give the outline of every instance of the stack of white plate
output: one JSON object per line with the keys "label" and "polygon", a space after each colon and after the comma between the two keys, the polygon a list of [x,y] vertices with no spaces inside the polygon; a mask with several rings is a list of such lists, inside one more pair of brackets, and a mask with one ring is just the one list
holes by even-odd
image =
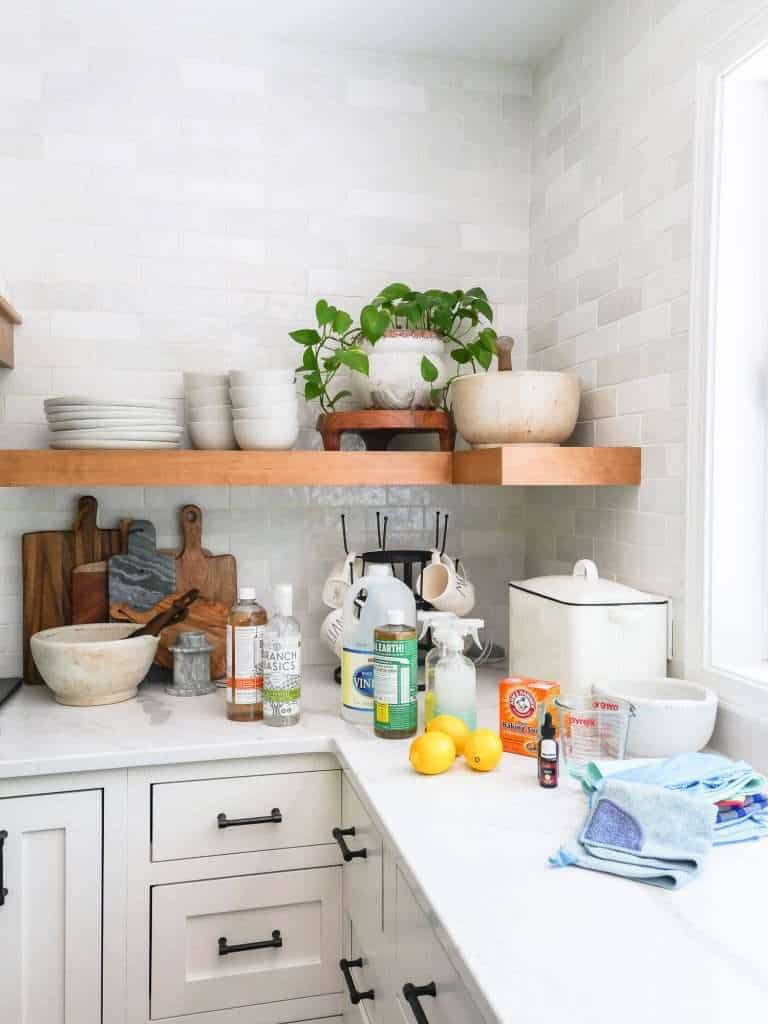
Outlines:
{"label": "stack of white plate", "polygon": [[45,400],[44,405],[49,427],[49,446],[54,449],[173,449],[179,447],[183,431],[176,421],[174,402],[165,400],[137,400],[74,396],[65,396]]}
{"label": "stack of white plate", "polygon": [[230,403],[227,374],[189,372],[184,374],[184,385],[186,416],[191,441],[195,448],[207,450],[228,450],[236,448],[232,419],[232,409]]}
{"label": "stack of white plate", "polygon": [[291,449],[295,443],[299,432],[298,405],[294,381],[294,370],[265,369],[249,371],[230,371],[229,379],[235,437],[241,449],[262,450]]}

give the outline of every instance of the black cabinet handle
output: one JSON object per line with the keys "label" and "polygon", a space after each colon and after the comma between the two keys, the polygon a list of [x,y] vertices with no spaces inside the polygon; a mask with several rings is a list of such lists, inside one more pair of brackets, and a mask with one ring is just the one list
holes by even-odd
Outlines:
{"label": "black cabinet handle", "polygon": [[436,984],[433,981],[426,985],[420,986],[416,986],[409,982],[404,985],[402,990],[404,998],[410,1007],[417,1024],[429,1024],[428,1019],[419,1001],[421,997],[428,996],[435,998],[437,994]]}
{"label": "black cabinet handle", "polygon": [[270,815],[266,816],[237,819],[227,819],[226,813],[222,812],[217,815],[217,822],[220,829],[237,826],[271,823],[281,823],[283,819],[279,808],[273,808]]}
{"label": "black cabinet handle", "polygon": [[219,956],[251,950],[271,948],[281,948],[284,943],[279,930],[273,930],[271,939],[249,943],[228,945],[226,937],[220,937],[218,940],[218,950]]}
{"label": "black cabinet handle", "polygon": [[358,850],[350,850],[345,840],[344,836],[356,836],[356,831],[354,827],[343,829],[335,827],[332,831],[333,836],[340,848],[344,861],[348,862],[355,858],[367,858],[367,851],[364,847]]}
{"label": "black cabinet handle", "polygon": [[348,989],[350,1001],[353,1005],[357,1005],[363,1000],[374,1000],[375,997],[373,988],[363,991],[358,990],[351,975],[351,968],[360,968],[364,965],[361,957],[353,960],[349,960],[344,958],[339,961],[339,965]]}
{"label": "black cabinet handle", "polygon": [[8,889],[4,887],[4,844],[8,834],[6,830],[0,830],[0,906],[5,905],[5,898],[8,893]]}

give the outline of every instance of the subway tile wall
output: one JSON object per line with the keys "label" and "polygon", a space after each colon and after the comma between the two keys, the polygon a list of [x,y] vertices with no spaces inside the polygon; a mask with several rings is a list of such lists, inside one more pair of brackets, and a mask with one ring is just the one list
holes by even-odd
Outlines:
{"label": "subway tile wall", "polygon": [[762,6],[752,0],[601,0],[535,71],[530,283],[529,366],[578,373],[584,388],[575,444],[643,445],[643,483],[639,489],[530,490],[526,499],[526,568],[530,574],[567,571],[576,558],[595,558],[602,573],[645,589],[672,595],[679,669],[683,638],[689,283],[691,259],[691,216],[697,61],[709,47]]}
{"label": "subway tile wall", "polygon": [[[421,287],[485,285],[496,310],[499,329],[518,338],[518,365],[525,360],[531,146],[531,74],[521,67],[356,52],[332,53],[260,39],[257,5],[189,5],[184,8],[138,0],[121,21],[114,6],[87,0],[30,0],[4,10],[5,51],[0,76],[0,273],[4,290],[25,318],[17,334],[17,369],[0,372],[0,448],[46,445],[42,400],[48,395],[90,393],[175,399],[181,412],[182,370],[296,364],[288,330],[310,323],[319,294],[355,312],[384,282],[404,278]],[[465,558],[494,638],[506,643],[506,580],[523,572],[523,494],[491,489],[174,489],[99,491],[103,524],[121,515],[142,513],[156,521],[163,545],[177,543],[176,507],[190,498],[204,507],[207,546],[237,555],[242,580],[255,582],[267,600],[273,582],[292,579],[310,642],[323,619],[318,587],[340,548],[338,513],[347,509],[355,547],[371,545],[376,509],[389,510],[391,543],[429,543],[434,508],[451,511],[449,550]],[[67,491],[7,491],[0,492],[0,675],[17,672],[20,664],[20,534],[25,530],[69,525],[76,495]],[[306,409],[301,444],[316,445],[312,410]],[[329,659],[318,643],[309,642],[309,661]]]}

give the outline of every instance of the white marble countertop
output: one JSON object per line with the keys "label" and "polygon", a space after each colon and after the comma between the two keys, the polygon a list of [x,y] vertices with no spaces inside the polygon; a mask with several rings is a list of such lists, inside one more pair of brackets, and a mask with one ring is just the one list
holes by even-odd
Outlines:
{"label": "white marble countertop", "polygon": [[[222,693],[182,700],[166,696],[160,686],[143,686],[138,700],[103,708],[74,709],[56,705],[46,688],[25,688],[0,708],[0,780],[26,776],[276,754],[326,751],[335,753],[365,796],[432,908],[442,936],[491,1021],[536,1024],[560,1015],[573,1024],[706,1024],[764,1019],[768,1005],[768,964],[765,953],[765,930],[768,919],[768,841],[715,849],[699,879],[677,893],[573,868],[554,870],[546,859],[583,821],[587,804],[576,786],[565,778],[556,792],[538,788],[534,760],[506,754],[496,772],[477,775],[461,763],[442,776],[422,777],[411,771],[407,758],[408,741],[379,741],[364,729],[346,724],[338,715],[339,689],[325,674],[315,670],[305,684],[301,725],[284,730],[226,721]],[[496,674],[485,672],[479,685],[480,725],[497,728]]]}

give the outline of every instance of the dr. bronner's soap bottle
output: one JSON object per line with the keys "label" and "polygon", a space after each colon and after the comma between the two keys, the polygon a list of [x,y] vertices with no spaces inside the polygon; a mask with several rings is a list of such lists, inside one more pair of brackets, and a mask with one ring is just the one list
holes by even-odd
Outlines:
{"label": "dr. bronner's soap bottle", "polygon": [[238,603],[231,609],[226,629],[226,658],[227,678],[226,683],[227,715],[230,720],[241,722],[257,721],[263,719],[263,636],[267,615],[263,607],[256,601],[256,588],[240,587],[238,594]]}
{"label": "dr. bronner's soap bottle", "polygon": [[374,695],[374,733],[379,737],[397,739],[410,737],[416,734],[418,719],[417,692],[417,665],[418,645],[416,629],[405,624],[405,613],[401,608],[387,612],[387,623],[374,629],[373,683]]}

